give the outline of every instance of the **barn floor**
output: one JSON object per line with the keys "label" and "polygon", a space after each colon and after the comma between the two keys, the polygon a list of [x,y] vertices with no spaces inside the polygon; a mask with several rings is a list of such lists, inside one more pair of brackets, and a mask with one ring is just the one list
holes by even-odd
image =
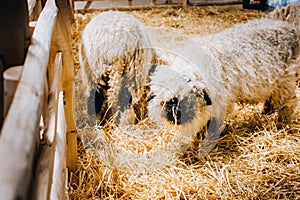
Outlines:
{"label": "barn floor", "polygon": [[[77,172],[70,174],[69,188],[68,193],[70,199],[229,199],[297,199],[300,195],[300,142],[299,131],[300,125],[299,120],[286,126],[284,129],[278,130],[276,126],[276,114],[269,116],[261,115],[260,106],[239,106],[236,112],[227,122],[221,137],[212,151],[206,157],[199,157],[196,147],[192,145],[184,155],[179,158],[171,165],[150,173],[134,174],[113,169],[107,166],[97,158],[91,149],[83,145],[84,141],[79,136],[79,166]],[[266,13],[253,10],[243,10],[240,5],[233,6],[191,7],[186,9],[170,8],[133,11],[129,12],[149,27],[158,27],[166,31],[172,31],[186,36],[196,34],[204,35],[218,32],[235,24],[264,16]],[[82,29],[97,12],[83,14],[76,14],[73,30],[74,52],[74,59],[78,75],[79,64],[77,55]],[[76,111],[80,116],[86,112],[80,97],[81,93],[80,79],[78,76],[75,87],[77,90]],[[83,134],[89,134],[89,130],[79,126]],[[84,123],[84,118],[80,118],[78,124]],[[300,117],[300,110],[296,112]]]}

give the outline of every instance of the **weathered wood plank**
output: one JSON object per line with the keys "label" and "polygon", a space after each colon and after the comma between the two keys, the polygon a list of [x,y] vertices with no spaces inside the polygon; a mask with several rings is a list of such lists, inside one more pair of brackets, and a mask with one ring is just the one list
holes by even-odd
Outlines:
{"label": "weathered wood plank", "polygon": [[35,0],[27,0],[28,4],[28,7],[29,15],[31,15],[37,3],[37,1]]}
{"label": "weathered wood plank", "polygon": [[[34,6],[35,7],[30,8],[29,6],[29,21],[35,21],[37,20],[39,16],[41,11],[42,11],[42,4],[41,0],[37,0]],[[34,1],[36,0],[32,0]]]}
{"label": "weathered wood plank", "polygon": [[85,11],[86,9],[90,9],[89,8],[92,3],[92,1],[87,1],[84,7]]}
{"label": "weathered wood plank", "polygon": [[75,10],[76,13],[80,13],[84,14],[88,12],[92,12],[107,11],[111,10],[126,11],[139,10],[143,10],[150,9],[148,10],[155,8],[180,8],[183,6],[180,4],[165,4],[163,5],[154,5],[136,6],[130,6],[132,7],[127,6],[109,7],[105,8],[93,9],[79,9]]}
{"label": "weathered wood plank", "polygon": [[28,199],[29,194],[29,190],[32,185],[34,162],[35,154],[37,149],[39,138],[39,126],[44,88],[45,79],[44,78],[47,68],[51,40],[57,14],[57,9],[53,0],[48,0],[46,5],[41,13],[32,37],[32,42],[28,50],[21,79],[16,91],[14,99],[3,126],[0,139],[0,175],[1,179],[0,186],[0,199],[10,200],[17,199]]}
{"label": "weathered wood plank", "polygon": [[223,5],[236,4],[240,4],[244,1],[240,0],[196,0],[188,2],[192,5],[198,6],[213,5]]}
{"label": "weathered wood plank", "polygon": [[[242,0],[189,0],[190,3],[215,3],[213,2],[223,3],[225,4],[229,2],[242,2]],[[83,2],[81,1],[89,2],[93,2],[93,1],[97,2],[102,1],[106,1],[104,0],[74,0],[74,2]],[[172,4],[173,3],[172,0],[166,0],[167,5],[168,4]],[[150,3],[151,4],[156,5],[156,0],[151,0]],[[184,3],[188,1],[188,0],[182,0],[182,3]]]}
{"label": "weathered wood plank", "polygon": [[64,92],[64,97],[65,113],[67,124],[67,165],[71,171],[75,171],[77,163],[77,133],[75,124],[73,116],[73,94],[74,74],[73,57],[72,48],[71,27],[71,23],[73,16],[70,15],[70,4],[68,0],[56,0],[56,4],[59,10],[54,36],[52,42],[50,54],[50,60],[48,70],[48,81],[50,85],[53,78],[53,67],[52,65],[54,56],[57,51],[61,51],[63,55],[63,60],[62,83],[62,88]]}
{"label": "weathered wood plank", "polygon": [[42,9],[41,0],[27,0],[28,4],[29,22],[30,21],[35,21],[37,20]]}
{"label": "weathered wood plank", "polygon": [[[162,4],[158,4],[157,5],[156,0],[151,0],[150,3],[151,4],[141,5],[135,5],[133,4],[133,0],[128,0],[128,5],[124,6],[125,5],[119,6],[112,6],[108,5],[107,7],[95,8],[90,8],[91,4],[95,1],[95,2],[104,1],[102,0],[75,0],[75,2],[86,2],[84,8],[80,9],[76,9],[76,11],[74,12],[81,13],[91,12],[98,11],[117,10],[121,11],[125,11],[138,10],[144,9],[163,8],[175,8],[186,7],[187,5],[188,0],[182,0],[182,2],[178,3],[173,3],[172,0],[166,0],[166,2]],[[211,0],[213,1],[215,0]]]}
{"label": "weathered wood plank", "polygon": [[[58,52],[55,57],[54,68],[54,75],[50,91],[48,98],[49,100],[48,113],[52,113],[55,112],[55,125],[57,122],[57,115],[58,103],[58,99],[59,93],[61,89],[61,85],[62,69],[62,52]],[[52,131],[45,135],[45,138],[50,144],[55,142],[55,131]],[[55,128],[54,130],[56,130],[56,125]]]}
{"label": "weathered wood plank", "polygon": [[48,99],[50,100],[48,106],[48,121],[46,133],[44,134],[43,143],[41,146],[41,150],[40,155],[37,166],[36,172],[35,189],[33,199],[40,200],[50,199],[50,193],[52,182],[52,178],[54,167],[54,157],[56,142],[56,135],[58,119],[57,120],[58,112],[58,99],[60,87],[60,83],[62,67],[62,56],[60,51],[56,56],[54,65],[55,67],[55,75],[51,87]]}
{"label": "weathered wood plank", "polygon": [[67,10],[69,10],[70,22],[73,23],[74,23],[75,20],[74,15],[74,1],[72,0],[67,0],[68,2],[67,1],[69,9]]}
{"label": "weathered wood plank", "polygon": [[67,130],[65,117],[63,101],[63,94],[62,91],[59,95],[58,107],[57,128],[56,140],[55,151],[54,166],[54,170],[52,180],[52,184],[50,194],[50,199],[57,199],[62,200],[66,199],[66,186],[67,182],[66,177],[67,177],[66,158],[66,130]]}
{"label": "weathered wood plank", "polygon": [[56,4],[59,10],[56,29],[57,31],[54,38],[57,45],[57,50],[62,51],[63,55],[63,61],[62,84],[64,95],[65,113],[67,125],[67,165],[71,171],[75,171],[77,166],[77,141],[77,133],[74,119],[73,110],[73,96],[74,74],[74,69],[72,47],[72,42],[71,25],[72,19],[70,13],[71,8],[68,0],[56,0]]}
{"label": "weathered wood plank", "polygon": [[74,0],[75,2],[78,1],[78,2],[83,1],[92,1],[90,2],[97,1],[106,1],[104,0]]}

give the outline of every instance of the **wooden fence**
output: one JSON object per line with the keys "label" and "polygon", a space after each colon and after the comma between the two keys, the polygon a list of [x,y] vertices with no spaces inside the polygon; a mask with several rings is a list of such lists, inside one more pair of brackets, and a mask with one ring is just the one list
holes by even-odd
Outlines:
{"label": "wooden fence", "polygon": [[96,9],[95,8],[95,6],[92,6],[92,2],[99,5],[99,1],[103,3],[97,8],[103,10],[115,9],[119,10],[148,9],[154,8],[171,7],[184,7],[184,8],[188,5],[194,6],[201,5],[217,5],[236,4],[240,4],[244,1],[242,0],[162,0],[141,0],[122,0],[124,1],[116,0],[74,0],[75,3],[80,2],[85,3],[83,4],[85,5],[78,9],[77,8],[77,12],[81,12],[82,13]]}
{"label": "wooden fence", "polygon": [[[37,20],[23,66],[23,70],[12,102],[1,131],[0,140],[0,199],[10,200],[17,199],[66,199],[66,183],[67,169],[76,170],[77,151],[76,142],[76,129],[72,113],[73,73],[73,57],[71,43],[71,23],[73,19],[73,10],[71,7],[72,3],[67,0],[48,0],[42,10],[41,1],[36,1],[28,0],[28,8],[30,20]],[[40,130],[41,118],[44,125],[44,131]]]}
{"label": "wooden fence", "polygon": [[[87,12],[88,10],[92,10],[94,9],[90,7],[94,1],[95,3],[100,2],[104,2],[103,4],[106,6],[100,6],[100,10],[104,10],[115,9],[119,10],[148,9],[156,7],[185,7],[187,4],[188,0],[178,0],[175,2],[171,0],[167,0],[163,3],[158,4],[156,0],[149,0],[149,2],[146,0],[139,2],[141,0],[126,0],[122,1],[114,0],[110,1],[108,0],[74,0],[74,2],[84,2],[85,4],[83,8],[76,10],[79,12]],[[116,5],[119,1],[121,5]],[[112,3],[114,6],[109,5]],[[138,2],[140,3],[135,3]]]}

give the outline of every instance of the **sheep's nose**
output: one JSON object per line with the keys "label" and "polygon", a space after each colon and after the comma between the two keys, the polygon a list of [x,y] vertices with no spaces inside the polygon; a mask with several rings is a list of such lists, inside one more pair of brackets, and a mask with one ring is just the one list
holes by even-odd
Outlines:
{"label": "sheep's nose", "polygon": [[187,123],[191,121],[194,117],[195,113],[194,109],[194,105],[192,105],[190,101],[189,102],[187,98],[185,98],[179,101],[177,97],[175,97],[166,102],[166,116],[167,120],[173,123],[178,125]]}
{"label": "sheep's nose", "polygon": [[167,119],[171,122],[175,124],[181,124],[181,119],[180,121],[181,115],[181,108],[178,101],[178,98],[175,97],[173,98],[167,102],[166,103],[166,113]]}

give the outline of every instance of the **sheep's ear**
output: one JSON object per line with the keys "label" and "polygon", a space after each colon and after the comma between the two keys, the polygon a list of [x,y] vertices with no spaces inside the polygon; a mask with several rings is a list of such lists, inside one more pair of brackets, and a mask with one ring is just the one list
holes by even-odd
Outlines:
{"label": "sheep's ear", "polygon": [[206,105],[212,105],[212,101],[208,94],[206,90],[203,90],[203,97],[206,103]]}

